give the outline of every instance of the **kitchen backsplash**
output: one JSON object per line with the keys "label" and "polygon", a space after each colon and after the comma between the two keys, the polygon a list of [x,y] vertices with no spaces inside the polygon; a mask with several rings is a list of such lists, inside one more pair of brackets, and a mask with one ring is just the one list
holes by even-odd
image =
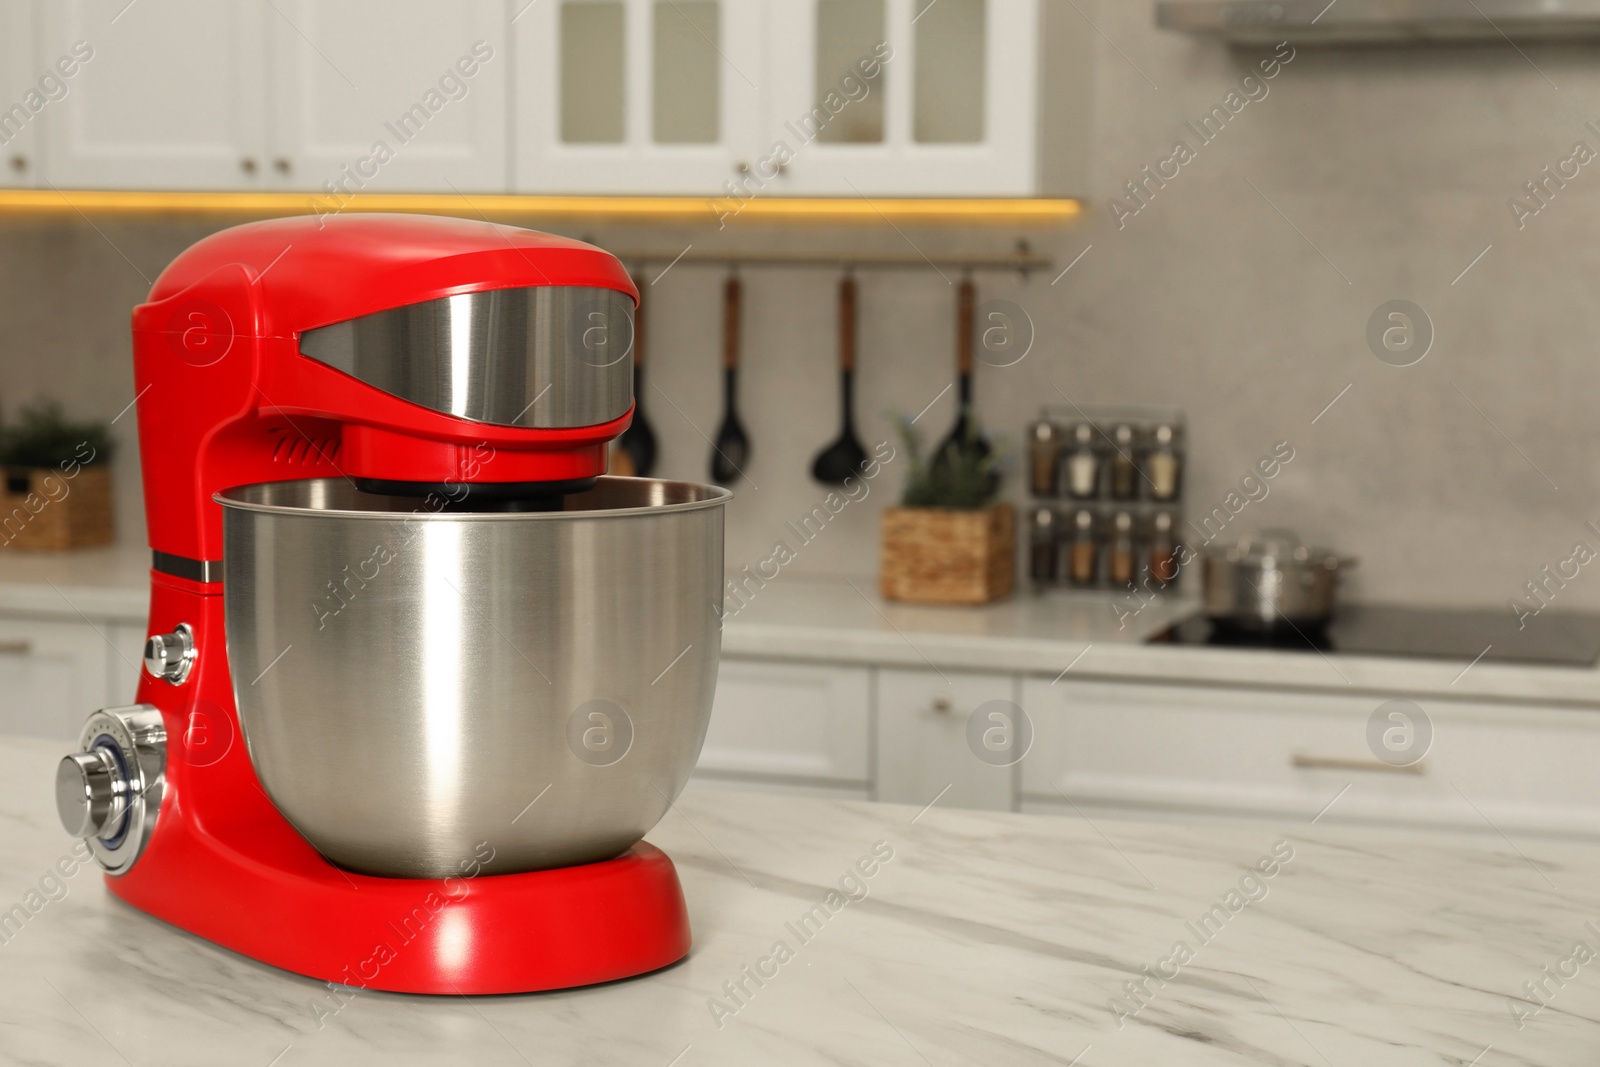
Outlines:
{"label": "kitchen backsplash", "polygon": [[[1600,84],[1590,49],[1571,47],[1404,50],[1230,50],[1152,29],[1149,5],[1124,3],[1098,10],[1095,191],[1084,226],[1024,234],[998,229],[757,227],[737,220],[676,229],[561,228],[616,249],[825,249],[933,254],[1006,252],[1019,235],[1058,266],[1028,279],[980,274],[978,300],[1010,300],[1031,318],[1036,341],[1014,366],[978,365],[975,394],[986,425],[1012,449],[1008,495],[1025,501],[1026,426],[1044,403],[1177,405],[1188,413],[1185,517],[1220,507],[1262,456],[1288,446],[1294,456],[1238,522],[1297,527],[1307,539],[1362,558],[1350,592],[1374,600],[1503,605],[1540,581],[1558,607],[1600,607],[1600,571],[1549,585],[1540,569],[1573,557],[1575,542],[1600,543],[1584,524],[1600,517],[1600,362],[1590,294],[1600,276],[1600,188],[1579,176],[1541,186],[1538,214],[1512,209],[1534,195],[1523,183],[1572,153]],[[878,515],[904,478],[899,454],[834,510],[808,472],[814,454],[837,435],[835,273],[820,269],[746,269],[741,407],[753,454],[728,519],[729,571],[767,559],[792,526],[822,506],[830,520],[797,550],[782,574],[869,574],[876,568]],[[37,393],[61,395],[75,416],[115,417],[133,400],[127,314],[171,256],[222,223],[56,218],[0,222],[0,403],[8,414]],[[865,445],[893,442],[891,416],[917,414],[928,441],[943,436],[953,417],[955,272],[930,268],[860,275],[857,408]],[[659,476],[704,480],[720,407],[720,268],[687,262],[648,268],[650,365],[646,404],[660,441]],[[142,537],[133,417],[118,420],[117,514],[126,539]],[[1420,306],[1427,318],[1405,323],[1426,356],[1412,365],[1368,345],[1393,323],[1375,311],[1401,298]],[[1240,81],[1272,58],[1280,61],[1264,92]]]}

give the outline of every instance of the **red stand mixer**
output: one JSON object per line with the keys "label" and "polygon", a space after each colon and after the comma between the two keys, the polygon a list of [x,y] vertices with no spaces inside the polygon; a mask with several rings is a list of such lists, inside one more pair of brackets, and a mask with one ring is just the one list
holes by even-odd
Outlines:
{"label": "red stand mixer", "polygon": [[685,483],[605,477],[606,447],[631,421],[633,284],[616,258],[583,243],[487,223],[412,216],[355,215],[249,223],[206,238],[175,259],[133,315],[138,421],[153,571],[146,667],[135,705],[96,712],[57,774],[57,802],[68,831],[88,840],[114,894],[147,913],[259,961],[330,982],[403,992],[481,994],[569,987],[645,973],[683,958],[691,944],[685,905],[672,861],[640,838],[669,808],[699,756],[716,676],[724,491]]}

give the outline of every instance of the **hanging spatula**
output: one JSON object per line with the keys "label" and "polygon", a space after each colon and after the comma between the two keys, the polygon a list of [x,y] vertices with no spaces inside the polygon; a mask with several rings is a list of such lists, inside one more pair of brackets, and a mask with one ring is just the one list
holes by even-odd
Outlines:
{"label": "hanging spatula", "polygon": [[990,455],[992,448],[987,438],[977,426],[973,397],[975,288],[970,278],[963,278],[958,287],[956,325],[958,409],[955,425],[934,454],[933,463],[948,464],[958,455],[981,459]]}
{"label": "hanging spatula", "polygon": [[615,474],[648,477],[654,468],[657,455],[657,442],[652,428],[647,420],[644,407],[645,385],[644,381],[646,312],[645,303],[645,289],[642,279],[635,279],[639,294],[639,302],[635,311],[633,331],[633,390],[635,405],[633,421],[617,440],[618,450]]}

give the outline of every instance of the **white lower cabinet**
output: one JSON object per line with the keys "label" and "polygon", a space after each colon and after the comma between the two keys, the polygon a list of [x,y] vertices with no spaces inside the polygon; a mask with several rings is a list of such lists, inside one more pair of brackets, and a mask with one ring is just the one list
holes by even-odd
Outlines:
{"label": "white lower cabinet", "polygon": [[725,657],[721,664],[713,713],[696,772],[699,778],[774,786],[789,791],[868,797],[871,779],[870,741],[871,673],[869,668],[744,660]]}
{"label": "white lower cabinet", "polygon": [[108,660],[113,654],[107,640],[89,624],[3,618],[0,622],[0,734],[74,740],[89,713],[102,706],[108,674]]}
{"label": "white lower cabinet", "polygon": [[[1403,825],[1443,825],[1494,832],[1523,831],[1594,834],[1600,825],[1600,712],[1426,699],[1392,705],[1382,696],[1298,693],[1112,683],[1068,683],[1029,678],[1022,682],[1022,700],[1038,732],[1034,750],[1020,767],[1024,810],[1057,810],[1073,804],[1155,811],[1231,813]],[[1403,754],[1387,753],[1383,738],[1388,734],[1391,748],[1413,746]],[[1425,756],[1407,766],[1396,766],[1425,748]]]}
{"label": "white lower cabinet", "polygon": [[1600,837],[1600,709],[1429,699],[1393,701],[1383,695],[1072,680],[990,673],[776,662],[734,658],[724,661],[712,720],[697,775],[718,782],[921,805],[1033,812],[1096,812],[1187,821],[1242,817],[1461,829],[1493,834],[1546,833]]}
{"label": "white lower cabinet", "polygon": [[1014,675],[881,669],[877,679],[877,800],[924,805],[937,800],[941,806],[1013,811],[1017,804],[1015,753],[1017,683]]}
{"label": "white lower cabinet", "polygon": [[[147,628],[143,623],[116,623],[104,628],[111,645],[111,653],[108,657],[108,672],[106,682],[105,707],[133,704],[138,684],[143,674],[142,660]],[[85,709],[85,718],[89,711],[98,709]]]}
{"label": "white lower cabinet", "polygon": [[136,689],[145,633],[142,625],[101,620],[61,621],[13,617],[0,619],[0,734],[74,741],[89,715],[100,708],[131,703]]}

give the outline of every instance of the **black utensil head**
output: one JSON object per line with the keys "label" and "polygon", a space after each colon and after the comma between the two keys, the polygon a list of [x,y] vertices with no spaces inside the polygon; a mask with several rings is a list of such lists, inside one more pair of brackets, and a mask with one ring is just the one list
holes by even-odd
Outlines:
{"label": "black utensil head", "polygon": [[633,420],[629,427],[618,439],[618,444],[628,455],[632,461],[635,477],[648,477],[654,469],[657,456],[657,443],[654,433],[641,409],[636,408]]}
{"label": "black utensil head", "polygon": [[831,444],[816,456],[812,469],[812,477],[821,484],[842,485],[851,477],[859,477],[868,460],[865,450],[859,441],[851,434],[847,433]]}
{"label": "black utensil head", "polygon": [[711,478],[717,485],[730,486],[743,476],[748,462],[750,449],[748,439],[742,427],[735,418],[729,417],[724,420],[716,435],[711,461]]}

